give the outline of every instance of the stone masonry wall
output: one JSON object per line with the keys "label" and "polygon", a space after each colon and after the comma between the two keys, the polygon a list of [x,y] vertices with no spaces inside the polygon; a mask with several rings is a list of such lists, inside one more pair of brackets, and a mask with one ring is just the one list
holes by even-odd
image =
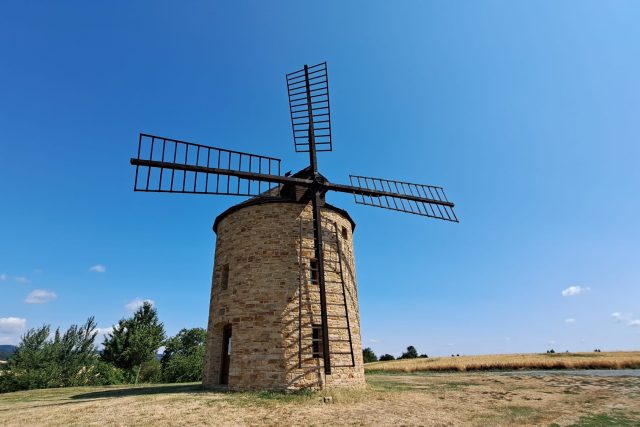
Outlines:
{"label": "stone masonry wall", "polygon": [[[365,385],[351,224],[347,218],[328,207],[322,209],[323,237],[326,242],[325,249],[329,334],[333,366],[351,365],[343,297],[346,298],[355,362],[355,367],[333,367],[331,375],[324,375],[322,358],[312,354],[312,325],[320,324],[319,285],[310,282],[309,260],[314,258],[311,205],[292,202],[283,202],[247,206],[230,213],[218,224],[203,382],[206,388],[219,385],[223,343],[222,332],[225,325],[232,325],[232,339],[228,387],[234,390],[266,389],[277,390],[293,390],[303,388],[356,387]],[[222,269],[226,263],[229,269],[227,289],[221,289]],[[345,293],[341,290],[340,265],[345,284]],[[337,263],[340,252],[342,263]]]}

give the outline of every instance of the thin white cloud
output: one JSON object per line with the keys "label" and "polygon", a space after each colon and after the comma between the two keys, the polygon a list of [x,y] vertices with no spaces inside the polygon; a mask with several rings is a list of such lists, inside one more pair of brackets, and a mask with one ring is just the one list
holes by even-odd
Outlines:
{"label": "thin white cloud", "polygon": [[549,339],[548,344],[552,345],[556,343],[556,341],[554,340],[550,340]]}
{"label": "thin white cloud", "polygon": [[575,296],[588,291],[591,289],[588,287],[574,286],[570,286],[570,287],[562,291],[562,296]]}
{"label": "thin white cloud", "polygon": [[26,284],[30,283],[30,280],[28,278],[24,277],[15,277],[15,281],[18,283],[22,284]]}
{"label": "thin white cloud", "polygon": [[566,320],[565,318],[565,323],[575,323],[576,321],[576,319],[572,318],[567,318]]}
{"label": "thin white cloud", "polygon": [[154,301],[149,299],[144,299],[136,298],[131,301],[125,305],[125,307],[128,311],[133,312],[143,305],[144,302],[148,302],[152,305],[154,305]]}
{"label": "thin white cloud", "polygon": [[33,304],[39,304],[46,303],[53,300],[57,298],[57,295],[53,291],[37,289],[29,293],[25,301],[26,303]]}
{"label": "thin white cloud", "polygon": [[100,273],[105,273],[107,269],[105,268],[107,267],[101,264],[97,264],[89,268],[89,271]]}
{"label": "thin white cloud", "polygon": [[631,322],[633,319],[633,315],[630,313],[626,313],[615,312],[611,313],[612,318],[613,317],[615,321],[619,323],[626,322]]}
{"label": "thin white cloud", "polygon": [[5,274],[0,274],[0,281],[4,281],[8,279],[8,276]]}
{"label": "thin white cloud", "polygon": [[374,343],[379,343],[379,340],[377,339],[369,339],[369,342]]}
{"label": "thin white cloud", "polygon": [[628,326],[640,327],[640,319],[636,319],[631,321],[628,323]]}

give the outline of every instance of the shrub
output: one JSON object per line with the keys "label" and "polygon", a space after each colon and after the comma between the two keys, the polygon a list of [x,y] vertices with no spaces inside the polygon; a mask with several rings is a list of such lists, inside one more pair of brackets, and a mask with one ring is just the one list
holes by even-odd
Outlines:
{"label": "shrub", "polygon": [[202,328],[194,328],[190,329],[183,329],[175,336],[165,341],[165,349],[161,361],[162,379],[167,382],[185,382],[200,381],[202,376],[206,337],[206,330]]}
{"label": "shrub", "polygon": [[378,361],[377,357],[371,348],[365,348],[363,351],[363,357],[364,363],[369,363]]}

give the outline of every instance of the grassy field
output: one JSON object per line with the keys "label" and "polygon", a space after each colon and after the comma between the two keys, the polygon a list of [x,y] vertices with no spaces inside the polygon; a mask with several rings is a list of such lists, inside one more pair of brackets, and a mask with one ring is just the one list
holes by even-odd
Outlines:
{"label": "grassy field", "polygon": [[[40,390],[0,394],[0,426],[45,425],[236,425],[457,425],[495,426],[531,425],[558,426],[640,426],[640,379],[628,377],[611,378],[564,375],[537,376],[490,373],[423,373],[409,374],[367,374],[368,385],[364,390],[336,391],[304,394],[211,392],[202,390],[198,384],[92,387]],[[331,396],[331,404],[323,398]]]}
{"label": "grassy field", "polygon": [[450,357],[422,358],[370,363],[365,365],[366,372],[377,373],[391,372],[406,373],[428,371],[438,372],[447,371],[465,372],[470,371],[485,371],[533,369],[640,369],[640,352],[592,352],[588,353],[521,354],[491,355]]}

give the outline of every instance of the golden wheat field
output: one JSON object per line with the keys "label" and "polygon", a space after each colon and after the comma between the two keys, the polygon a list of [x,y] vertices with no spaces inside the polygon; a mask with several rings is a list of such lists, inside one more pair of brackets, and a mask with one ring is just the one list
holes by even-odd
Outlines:
{"label": "golden wheat field", "polygon": [[397,426],[581,426],[640,426],[640,377],[605,377],[558,374],[535,376],[526,374],[473,372],[441,373],[422,372],[413,374],[367,374],[367,388],[360,390],[331,390],[317,393],[299,394],[203,391],[199,384],[87,387],[39,390],[0,394],[0,426],[197,426],[201,425],[224,426],[272,425],[277,426]]}
{"label": "golden wheat field", "polygon": [[640,352],[635,352],[610,352],[530,354],[481,355],[477,356],[442,357],[410,359],[369,363],[365,365],[366,372],[403,372],[407,373],[425,371],[456,371],[460,372],[473,371],[509,370],[532,369],[554,370],[563,369],[640,369]]}

